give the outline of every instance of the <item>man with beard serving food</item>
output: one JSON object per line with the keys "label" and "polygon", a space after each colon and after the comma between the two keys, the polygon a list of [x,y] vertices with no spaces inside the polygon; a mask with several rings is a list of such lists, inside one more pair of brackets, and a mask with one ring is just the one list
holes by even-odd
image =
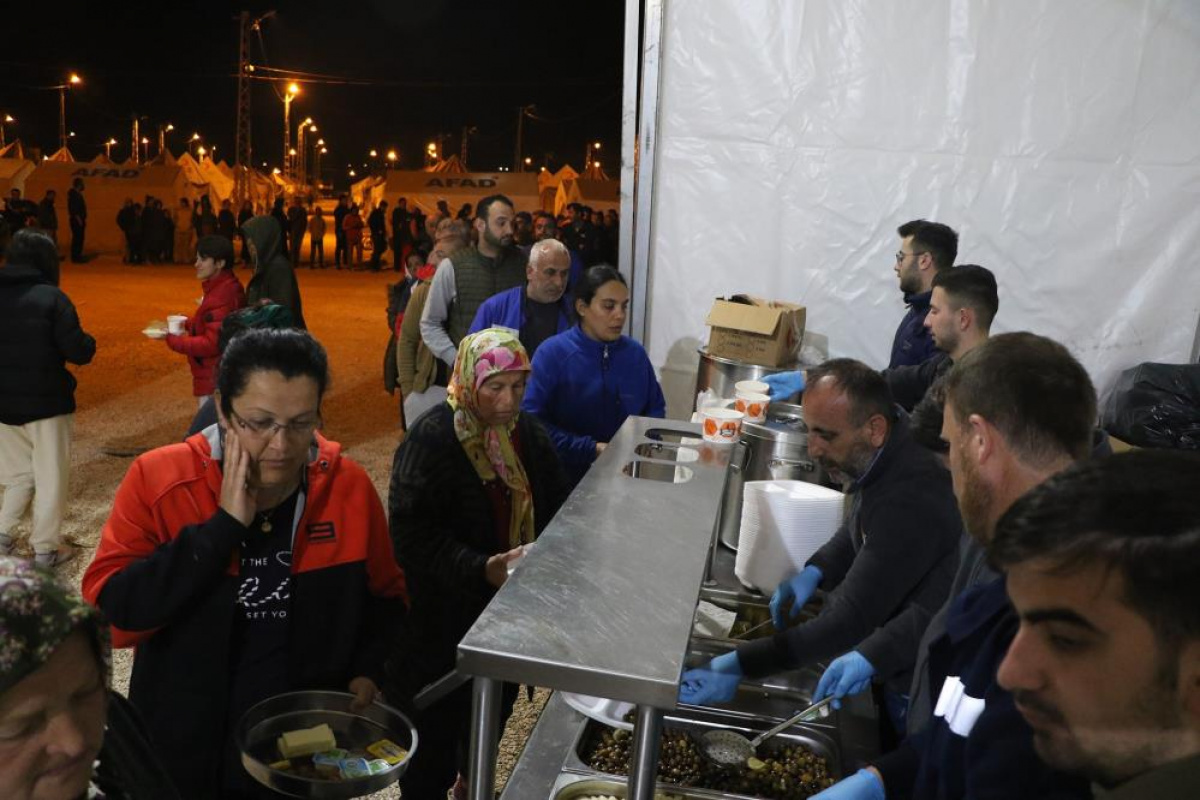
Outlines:
{"label": "man with beard serving food", "polygon": [[[803,399],[804,417],[809,429],[809,452],[835,480],[843,481],[852,501],[841,527],[811,558],[800,573],[782,582],[770,602],[777,632],[773,637],[747,643],[700,668],[684,672],[679,700],[699,705],[733,698],[742,675],[758,676],[779,672],[856,648],[881,661],[895,646],[884,623],[918,605],[926,619],[944,602],[955,569],[961,524],[949,476],[933,454],[912,440],[906,418],[895,410],[883,378],[863,363],[837,358],[809,371],[809,385]],[[819,586],[828,592],[821,613],[811,621],[785,631],[784,605],[791,600],[793,618]],[[885,694],[894,724],[900,729],[911,671],[905,669],[888,680]]]}

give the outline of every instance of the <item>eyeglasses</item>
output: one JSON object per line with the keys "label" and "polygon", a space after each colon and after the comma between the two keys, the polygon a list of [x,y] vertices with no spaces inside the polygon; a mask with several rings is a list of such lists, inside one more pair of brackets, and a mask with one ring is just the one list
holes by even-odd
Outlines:
{"label": "eyeglasses", "polygon": [[278,432],[283,431],[285,436],[298,439],[310,436],[316,428],[320,426],[322,419],[318,416],[315,420],[295,421],[286,424],[270,420],[247,420],[231,410],[230,415],[234,422],[244,431],[256,438],[269,439],[274,437]]}
{"label": "eyeglasses", "polygon": [[902,251],[898,251],[895,255],[895,259],[897,263],[902,262],[906,257],[911,256],[917,256],[928,253],[930,251],[916,251],[912,253],[906,253]]}

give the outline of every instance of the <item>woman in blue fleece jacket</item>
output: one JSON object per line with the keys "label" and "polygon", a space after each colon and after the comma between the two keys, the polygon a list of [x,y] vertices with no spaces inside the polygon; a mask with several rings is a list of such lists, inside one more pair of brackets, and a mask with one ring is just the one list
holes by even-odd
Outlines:
{"label": "woman in blue fleece jacket", "polygon": [[613,267],[601,264],[585,271],[575,291],[575,309],[580,323],[542,343],[534,356],[531,375],[521,408],[536,415],[550,432],[573,487],[629,415],[660,417],[665,416],[665,398],[645,350],[639,342],[621,334],[627,317],[629,293],[624,277]]}

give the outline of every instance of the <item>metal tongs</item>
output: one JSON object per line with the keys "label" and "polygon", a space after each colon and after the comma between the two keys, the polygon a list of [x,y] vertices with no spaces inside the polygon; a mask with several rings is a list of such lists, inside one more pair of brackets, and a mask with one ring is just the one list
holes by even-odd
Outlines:
{"label": "metal tongs", "polygon": [[700,738],[700,750],[702,755],[715,765],[726,768],[743,766],[754,756],[759,745],[793,725],[800,722],[808,722],[828,716],[830,712],[829,705],[834,698],[830,696],[808,707],[774,727],[751,739],[729,729],[718,729],[704,733]]}

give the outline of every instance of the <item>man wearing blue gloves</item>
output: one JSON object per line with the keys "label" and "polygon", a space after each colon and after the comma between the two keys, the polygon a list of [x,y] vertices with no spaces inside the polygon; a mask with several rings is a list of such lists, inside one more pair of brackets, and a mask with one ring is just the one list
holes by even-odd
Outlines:
{"label": "man wearing blue gloves", "polygon": [[[844,483],[852,501],[843,524],[796,575],[780,584],[771,601],[772,618],[778,631],[773,637],[751,642],[683,675],[679,700],[697,705],[731,700],[741,677],[768,675],[833,656],[856,646],[874,661],[892,663],[897,648],[883,624],[902,614],[926,619],[944,602],[956,564],[961,525],[948,474],[934,455],[911,440],[907,420],[895,410],[882,377],[863,363],[837,358],[810,370],[803,405],[809,432],[809,452],[834,479]],[[889,704],[897,721],[902,717],[910,676],[902,668],[887,682]],[[820,616],[800,626],[784,630],[789,617],[794,619],[819,586],[828,593]]]}
{"label": "man wearing blue gloves", "polygon": [[[1004,580],[986,566],[983,552],[1004,512],[1025,493],[1089,454],[1096,411],[1095,392],[1085,370],[1060,344],[1026,332],[996,336],[967,354],[947,376],[943,437],[950,445],[949,461],[963,521],[970,536],[953,583],[954,595],[929,623],[918,651],[908,737],[897,750],[881,756],[874,764],[815,796],[821,800],[880,800],[885,797],[950,799],[973,797],[1052,798],[1090,797],[1085,787],[1050,770],[1034,755],[1032,731],[1015,708],[1012,696],[997,684],[997,670],[1018,625],[1006,594]],[[831,663],[813,698],[851,694],[864,688],[880,666],[862,645]]]}

